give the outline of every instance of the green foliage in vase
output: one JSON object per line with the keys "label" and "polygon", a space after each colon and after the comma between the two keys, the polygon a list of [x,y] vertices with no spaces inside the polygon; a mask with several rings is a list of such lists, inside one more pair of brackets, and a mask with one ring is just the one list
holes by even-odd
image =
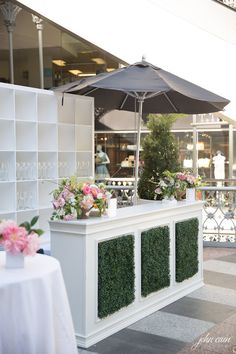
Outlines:
{"label": "green foliage in vase", "polygon": [[145,138],[142,144],[143,150],[141,156],[144,161],[144,167],[140,177],[138,188],[139,197],[145,199],[153,200],[155,196],[154,192],[156,187],[154,183],[150,182],[151,178],[155,182],[157,182],[160,175],[167,170],[172,172],[176,172],[180,170],[178,147],[175,137],[170,131],[173,123],[180,115],[172,114],[165,114],[159,115],[151,114],[148,118],[148,129],[150,129],[150,133]]}

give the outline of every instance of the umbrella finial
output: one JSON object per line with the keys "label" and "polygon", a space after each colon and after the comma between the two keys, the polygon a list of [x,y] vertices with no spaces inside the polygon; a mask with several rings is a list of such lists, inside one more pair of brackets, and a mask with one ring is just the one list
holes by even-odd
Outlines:
{"label": "umbrella finial", "polygon": [[144,53],[142,56],[142,61],[146,61],[146,55]]}

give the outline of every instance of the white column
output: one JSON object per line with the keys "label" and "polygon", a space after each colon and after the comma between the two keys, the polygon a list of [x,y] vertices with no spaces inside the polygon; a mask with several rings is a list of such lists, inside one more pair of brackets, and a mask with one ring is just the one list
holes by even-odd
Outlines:
{"label": "white column", "polygon": [[9,63],[10,81],[13,85],[14,83],[14,69],[13,48],[13,33],[15,26],[15,20],[17,15],[21,10],[20,6],[15,5],[9,1],[4,1],[0,6],[1,11],[3,15],[4,21],[4,23],[7,29],[8,34],[9,48]]}
{"label": "white column", "polygon": [[43,41],[42,36],[43,26],[42,22],[43,20],[37,16],[36,16],[32,14],[32,20],[35,24],[38,31],[38,37],[39,55],[39,61],[40,79],[40,88],[44,89],[44,73],[43,54]]}

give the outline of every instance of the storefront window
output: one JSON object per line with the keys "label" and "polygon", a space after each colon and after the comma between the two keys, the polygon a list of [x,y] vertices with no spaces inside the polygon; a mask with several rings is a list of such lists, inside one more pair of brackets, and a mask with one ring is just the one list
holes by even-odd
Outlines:
{"label": "storefront window", "polygon": [[207,178],[215,178],[214,169],[213,159],[219,150],[224,157],[225,155],[225,178],[228,178],[229,174],[229,135],[228,130],[219,130],[217,131],[210,131],[198,132],[198,172],[202,177]]}
{"label": "storefront window", "polygon": [[[102,145],[102,148],[109,158],[110,162],[107,167],[111,178],[114,177],[122,177],[127,178],[134,177],[135,171],[135,162],[136,140],[136,133],[97,133],[95,136],[95,146]],[[141,143],[143,139],[146,134],[142,134],[141,139]]]}

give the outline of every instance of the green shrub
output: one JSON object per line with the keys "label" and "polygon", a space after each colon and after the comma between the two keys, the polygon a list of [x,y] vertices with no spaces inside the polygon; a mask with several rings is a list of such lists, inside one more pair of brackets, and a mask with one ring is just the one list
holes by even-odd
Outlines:
{"label": "green shrub", "polygon": [[151,293],[157,291],[170,285],[169,258],[170,251],[169,248],[169,229],[167,226],[155,228],[142,232],[141,237],[141,290],[142,296],[146,296]]}
{"label": "green shrub", "polygon": [[147,199],[154,199],[155,184],[150,183],[150,179],[157,180],[157,172],[160,176],[166,169],[172,172],[180,171],[178,146],[174,135],[171,131],[171,128],[178,115],[174,114],[168,114],[156,115],[152,114],[148,116],[148,128],[150,129],[150,133],[145,138],[142,144],[143,149],[141,156],[144,161],[144,167],[139,179],[138,192],[140,198]]}
{"label": "green shrub", "polygon": [[199,223],[197,218],[193,218],[185,221],[176,223],[176,281],[181,282],[186,279],[190,278],[198,272],[198,231]]}
{"label": "green shrub", "polygon": [[98,317],[103,318],[117,311],[123,307],[127,306],[133,302],[135,297],[135,290],[134,282],[135,278],[134,267],[134,235],[125,235],[111,240],[100,242],[98,246]]}

